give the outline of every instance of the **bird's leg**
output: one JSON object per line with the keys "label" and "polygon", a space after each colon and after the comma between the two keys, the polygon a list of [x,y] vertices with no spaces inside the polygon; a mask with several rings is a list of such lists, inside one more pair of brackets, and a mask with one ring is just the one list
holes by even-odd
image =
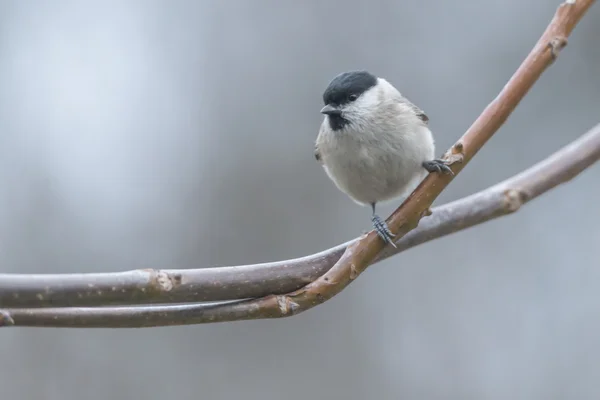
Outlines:
{"label": "bird's leg", "polygon": [[435,160],[427,161],[423,161],[422,165],[428,172],[433,173],[433,172],[444,173],[454,175],[453,171],[452,171],[444,160],[438,159],[433,159]]}
{"label": "bird's leg", "polygon": [[376,232],[379,236],[386,244],[390,244],[395,247],[397,246],[393,243],[393,239],[395,236],[389,229],[386,222],[383,220],[376,214],[375,209],[376,203],[371,203],[372,211],[372,221],[374,228]]}

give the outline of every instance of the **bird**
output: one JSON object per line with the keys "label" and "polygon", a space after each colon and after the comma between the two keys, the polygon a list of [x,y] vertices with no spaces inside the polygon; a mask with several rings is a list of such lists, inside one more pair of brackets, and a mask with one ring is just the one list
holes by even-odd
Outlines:
{"label": "bird", "polygon": [[324,105],[320,112],[324,115],[315,143],[314,155],[336,187],[358,204],[371,207],[371,221],[378,236],[387,244],[395,246],[392,233],[387,224],[376,212],[376,205],[409,194],[428,173],[453,173],[443,159],[434,158],[435,147],[433,135],[428,126],[429,119],[425,112],[407,99],[388,81],[365,70],[346,71],[334,77],[327,86],[322,96]]}

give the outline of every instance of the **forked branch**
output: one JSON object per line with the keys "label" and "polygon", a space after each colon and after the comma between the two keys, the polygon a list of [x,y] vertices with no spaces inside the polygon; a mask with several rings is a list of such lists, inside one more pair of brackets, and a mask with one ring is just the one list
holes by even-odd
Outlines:
{"label": "forked branch", "polygon": [[[438,209],[435,219],[428,218],[423,221],[432,221],[426,228],[412,231],[398,242],[399,248],[403,250],[447,234],[515,212],[523,205],[560,184],[570,180],[600,159],[600,123],[586,134],[541,162],[513,177],[492,187],[460,200],[448,204]],[[52,327],[140,327],[193,324],[259,318],[263,317],[260,308],[250,309],[251,300],[224,304],[200,304],[127,307],[79,308],[70,307],[55,308],[4,309],[4,322],[9,325]],[[394,253],[395,249],[389,247],[380,255],[380,259],[387,257]],[[0,326],[3,320],[0,312]]]}
{"label": "forked branch", "polygon": [[[150,326],[280,317],[292,315],[320,304],[341,291],[373,262],[388,257],[396,251],[390,247],[382,252],[383,244],[372,231],[364,237],[313,256],[288,262],[250,266],[188,271],[135,271],[113,274],[45,275],[0,275],[0,305],[5,309],[0,315],[0,323],[33,326]],[[600,134],[597,126],[593,131],[542,163],[544,170],[537,166],[493,188],[437,209],[434,215],[424,220],[420,227],[409,233],[429,211],[430,205],[451,180],[450,176],[433,174],[427,177],[404,203],[388,220],[389,227],[397,233],[398,251],[513,211],[525,202],[569,179],[598,159]],[[452,164],[453,172],[457,174],[500,127],[546,68],[554,61],[574,27],[592,4],[594,0],[571,0],[561,5],[552,21],[534,48],[498,96],[445,156]],[[259,296],[265,297],[226,304],[99,308],[71,308],[21,309],[8,307],[110,304],[223,300]],[[221,285],[213,290],[203,290],[215,285],[205,277],[216,278],[220,273],[231,285]]]}

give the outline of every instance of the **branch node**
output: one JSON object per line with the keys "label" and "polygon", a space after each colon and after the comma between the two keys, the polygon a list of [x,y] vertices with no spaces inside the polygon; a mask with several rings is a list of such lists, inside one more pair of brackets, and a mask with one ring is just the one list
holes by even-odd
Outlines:
{"label": "branch node", "polygon": [[277,304],[282,315],[294,314],[299,308],[299,304],[293,301],[292,301],[290,297],[286,295],[279,295],[281,296],[276,296],[276,298]]}
{"label": "branch node", "polygon": [[353,262],[350,267],[350,279],[353,280],[357,278],[358,277],[359,273],[357,269],[355,264]]}
{"label": "branch node", "polygon": [[175,273],[169,273],[162,270],[146,269],[145,271],[150,274],[150,284],[153,289],[159,292],[166,292],[170,291],[181,284],[182,278],[181,274]]}
{"label": "branch node", "polygon": [[0,311],[0,327],[7,326],[12,326],[14,325],[14,321],[13,319],[7,311],[1,310]]}
{"label": "branch node", "polygon": [[452,146],[446,153],[444,156],[447,165],[451,165],[455,163],[462,163],[464,159],[464,147],[463,143],[459,141]]}
{"label": "branch node", "polygon": [[464,148],[463,143],[459,141],[460,142],[455,143],[455,144],[452,148],[452,153],[454,154],[458,154],[456,153],[462,154],[464,150]]}
{"label": "branch node", "polygon": [[[562,36],[555,36],[548,44],[549,49],[550,49],[553,60],[553,61],[557,59],[560,52],[568,43],[568,41],[566,37]],[[573,3],[568,3],[571,4],[575,4]]]}
{"label": "branch node", "polygon": [[510,212],[514,212],[518,210],[524,203],[525,197],[524,193],[518,190],[514,189],[509,189],[504,192],[504,206],[506,210]]}
{"label": "branch node", "polygon": [[430,207],[428,207],[422,211],[421,214],[421,218],[432,215],[433,212],[432,211]]}

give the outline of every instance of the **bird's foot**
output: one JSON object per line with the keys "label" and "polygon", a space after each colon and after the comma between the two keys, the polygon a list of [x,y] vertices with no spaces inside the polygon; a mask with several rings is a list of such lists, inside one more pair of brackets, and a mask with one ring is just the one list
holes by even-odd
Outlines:
{"label": "bird's foot", "polygon": [[436,172],[440,173],[444,173],[454,175],[454,173],[453,172],[445,161],[440,159],[433,159],[435,160],[427,161],[423,162],[422,165],[428,172],[432,173]]}
{"label": "bird's foot", "polygon": [[373,214],[372,219],[373,225],[375,230],[378,235],[386,244],[390,244],[394,247],[396,247],[395,243],[392,241],[395,236],[389,229],[387,223],[378,216]]}

